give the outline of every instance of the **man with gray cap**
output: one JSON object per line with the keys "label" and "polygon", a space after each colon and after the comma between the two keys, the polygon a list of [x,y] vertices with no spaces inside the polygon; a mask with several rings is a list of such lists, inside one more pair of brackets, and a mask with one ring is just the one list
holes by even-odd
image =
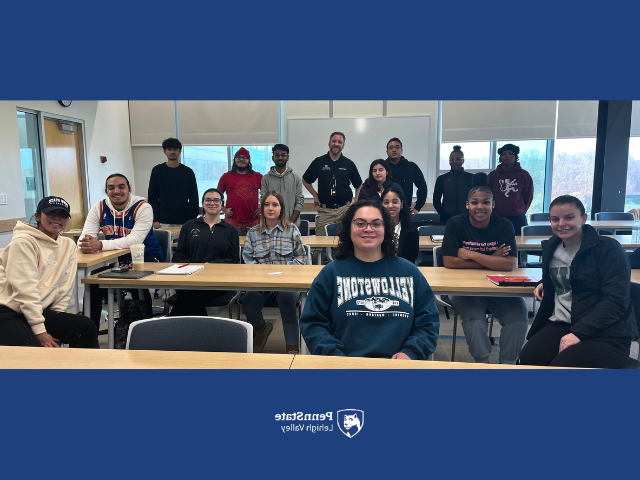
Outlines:
{"label": "man with gray cap", "polygon": [[300,221],[299,216],[304,204],[304,196],[302,192],[302,183],[301,179],[298,175],[294,174],[292,169],[287,164],[289,157],[289,147],[283,144],[275,144],[272,149],[272,159],[275,165],[271,167],[268,173],[262,177],[261,186],[261,199],[267,192],[275,190],[283,196],[284,200],[285,215],[288,217],[290,222],[300,226]]}

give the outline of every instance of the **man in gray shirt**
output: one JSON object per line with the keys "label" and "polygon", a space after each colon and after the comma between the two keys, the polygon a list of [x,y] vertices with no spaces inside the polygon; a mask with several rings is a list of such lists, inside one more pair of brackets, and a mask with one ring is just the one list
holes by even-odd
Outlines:
{"label": "man in gray shirt", "polygon": [[274,190],[279,192],[283,196],[285,213],[290,222],[300,226],[300,221],[299,216],[304,204],[304,197],[302,191],[302,183],[301,179],[298,175],[294,174],[292,169],[287,164],[289,157],[289,147],[283,144],[276,144],[272,149],[273,154],[272,159],[275,164],[262,179],[261,184],[261,199],[270,191]]}

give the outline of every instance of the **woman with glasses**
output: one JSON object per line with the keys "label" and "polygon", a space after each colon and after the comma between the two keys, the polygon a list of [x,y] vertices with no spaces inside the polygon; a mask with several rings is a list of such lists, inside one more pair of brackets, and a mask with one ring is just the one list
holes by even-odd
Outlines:
{"label": "woman with glasses", "polygon": [[411,222],[411,215],[409,206],[405,200],[404,193],[401,187],[396,184],[392,184],[382,195],[382,204],[388,211],[395,225],[394,233],[395,232],[398,250],[397,255],[407,260],[414,264],[419,254],[419,233],[417,229]]}
{"label": "woman with glasses", "polygon": [[[220,214],[224,204],[223,195],[218,189],[210,188],[204,192],[202,199],[204,215],[195,219],[190,220],[182,226],[176,251],[173,257],[174,263],[240,263],[239,250],[239,236],[236,228],[220,218]],[[212,299],[220,297],[228,293],[227,291],[201,291],[177,290],[177,300],[169,316],[207,316],[206,303]]]}
{"label": "woman with glasses", "polygon": [[389,213],[378,201],[362,200],[351,205],[342,219],[338,232],[339,242],[334,261],[324,267],[311,286],[300,322],[302,335],[312,354],[321,355],[373,357],[412,360],[425,360],[435,351],[439,328],[439,317],[433,293],[426,280],[415,265],[396,256],[396,244],[394,240],[394,223]]}

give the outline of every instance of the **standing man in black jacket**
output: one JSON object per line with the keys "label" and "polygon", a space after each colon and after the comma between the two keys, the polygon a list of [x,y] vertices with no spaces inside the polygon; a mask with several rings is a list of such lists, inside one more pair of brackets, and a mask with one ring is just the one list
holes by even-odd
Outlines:
{"label": "standing man in black jacket", "polygon": [[418,165],[402,156],[403,151],[402,147],[402,143],[398,138],[394,137],[387,142],[387,161],[390,165],[392,174],[393,182],[399,184],[402,188],[408,203],[411,205],[413,194],[413,184],[417,187],[416,197],[417,197],[414,207],[409,209],[413,216],[424,206],[427,196],[427,185],[423,174]]}
{"label": "standing man in black jacket", "polygon": [[461,146],[455,145],[449,159],[449,163],[451,168],[450,172],[439,176],[436,181],[433,196],[433,204],[440,216],[440,221],[444,224],[452,217],[461,214],[467,213],[466,205],[468,193],[472,186],[472,182],[473,174],[464,171],[464,154],[461,150]]}
{"label": "standing man in black jacket", "polygon": [[195,174],[192,169],[180,163],[180,156],[182,148],[181,142],[175,138],[169,138],[163,141],[162,146],[167,162],[155,166],[152,170],[149,182],[147,202],[153,207],[154,219],[153,226],[157,228],[160,224],[171,225],[182,225],[189,220],[197,217],[199,213],[199,204],[198,191]]}

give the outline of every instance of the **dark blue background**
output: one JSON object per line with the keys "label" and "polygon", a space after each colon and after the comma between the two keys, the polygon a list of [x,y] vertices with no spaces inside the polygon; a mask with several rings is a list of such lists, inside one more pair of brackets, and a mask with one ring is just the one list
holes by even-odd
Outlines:
{"label": "dark blue background", "polygon": [[[637,474],[637,413],[640,384],[637,372],[547,371],[139,371],[1,372],[0,377],[0,469],[3,478],[327,478],[331,477],[462,478],[615,478]],[[595,9],[585,3],[549,2],[310,2],[153,2],[118,1],[94,3],[16,2],[0,7],[2,56],[1,99],[197,99],[243,100],[472,99],[640,99],[634,22],[639,12],[627,2],[609,1]],[[352,440],[339,433],[282,433],[274,414],[285,412],[323,413],[348,408],[365,410],[364,429]]]}

